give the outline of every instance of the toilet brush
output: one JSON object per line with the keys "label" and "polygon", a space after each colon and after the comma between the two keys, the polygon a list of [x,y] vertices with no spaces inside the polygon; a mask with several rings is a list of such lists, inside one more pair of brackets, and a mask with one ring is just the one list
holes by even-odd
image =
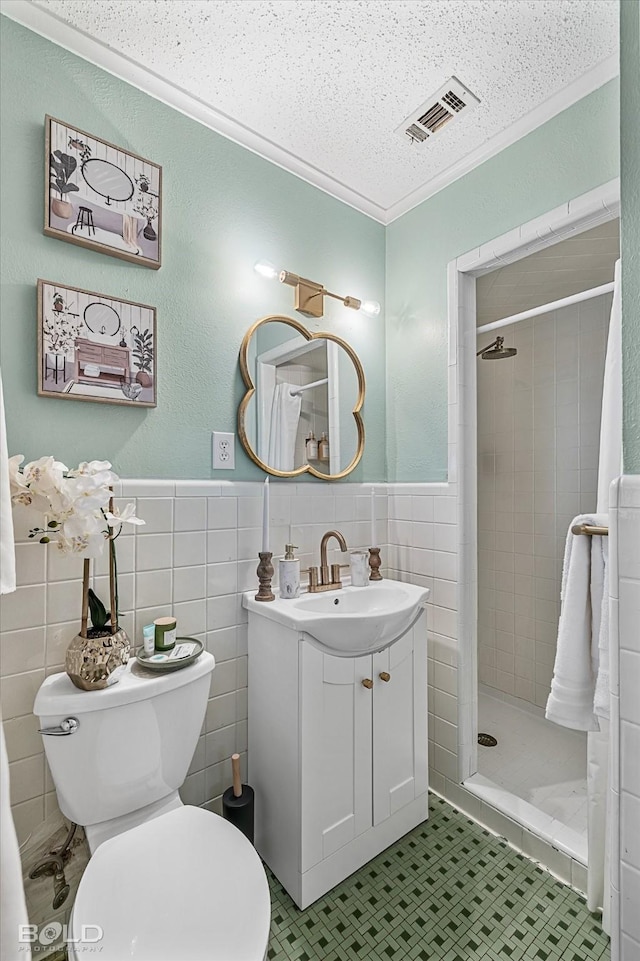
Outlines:
{"label": "toilet brush", "polygon": [[223,816],[237,827],[253,845],[254,837],[254,791],[250,786],[241,784],[240,765],[240,754],[233,754],[231,759],[233,784],[223,793],[222,804]]}

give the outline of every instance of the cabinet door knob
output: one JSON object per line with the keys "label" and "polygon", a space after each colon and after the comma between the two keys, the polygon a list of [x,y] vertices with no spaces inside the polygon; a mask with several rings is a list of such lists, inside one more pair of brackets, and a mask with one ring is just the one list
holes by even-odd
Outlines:
{"label": "cabinet door knob", "polygon": [[366,678],[362,680],[362,684],[365,688],[370,689],[372,689],[373,685],[373,680],[369,678]]}
{"label": "cabinet door knob", "polygon": [[384,682],[389,682],[391,678],[391,674],[385,671],[384,671],[379,674],[380,679]]}

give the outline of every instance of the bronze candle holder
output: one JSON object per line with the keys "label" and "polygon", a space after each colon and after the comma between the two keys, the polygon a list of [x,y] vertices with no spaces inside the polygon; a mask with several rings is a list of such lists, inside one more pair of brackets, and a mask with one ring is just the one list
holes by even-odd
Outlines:
{"label": "bronze candle holder", "polygon": [[271,583],[274,572],[273,566],[271,562],[272,556],[272,552],[259,552],[260,561],[256,571],[259,581],[259,589],[254,598],[258,601],[275,601],[275,596],[271,589]]}
{"label": "bronze candle holder", "polygon": [[369,565],[371,572],[369,579],[371,581],[381,581],[383,578],[379,571],[381,565],[380,548],[376,547],[369,547]]}

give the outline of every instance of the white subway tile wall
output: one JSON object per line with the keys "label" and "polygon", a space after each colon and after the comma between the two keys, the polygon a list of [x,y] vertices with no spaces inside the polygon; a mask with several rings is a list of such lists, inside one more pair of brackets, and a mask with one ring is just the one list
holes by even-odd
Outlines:
{"label": "white subway tile wall", "polygon": [[[622,961],[633,961],[640,956],[640,920],[638,909],[640,902],[640,711],[640,578],[640,476],[625,476],[611,489],[610,538],[610,552],[611,720],[613,749],[612,780],[613,802],[612,860],[613,868],[612,890],[614,919],[620,917],[620,936],[615,930],[612,942],[612,958]],[[619,647],[619,670],[617,655]]]}
{"label": "white subway tile wall", "polygon": [[478,424],[478,661],[480,682],[543,708],[549,693],[555,655],[563,554],[567,529],[574,515],[595,511],[602,389],[611,294],[499,330],[507,345],[517,347],[518,355],[510,360],[477,363]]}
{"label": "white subway tile wall", "polygon": [[427,610],[428,646],[429,762],[430,780],[438,791],[450,798],[450,793],[445,787],[445,778],[453,783],[457,782],[458,701],[457,696],[457,492],[455,484],[390,484],[388,488],[389,541],[386,563],[390,577],[429,588],[431,595]]}
{"label": "white subway tile wall", "polygon": [[[256,566],[261,540],[262,507],[260,483],[179,482],[122,480],[119,504],[135,499],[138,514],[147,524],[121,536],[117,541],[122,623],[133,641],[140,645],[142,627],[156,617],[175,613],[180,634],[198,637],[217,658],[203,730],[181,794],[184,801],[219,811],[222,793],[231,782],[231,754],[239,751],[246,776],[247,722],[247,616],[241,605],[241,592],[257,588]],[[32,708],[36,690],[46,675],[64,670],[65,650],[80,626],[82,560],[61,555],[52,544],[46,547],[28,540],[28,530],[35,525],[26,510],[16,508],[18,590],[0,599],[0,692],[9,759],[14,818],[21,843],[58,805]],[[271,482],[271,546],[276,559],[292,536],[303,568],[319,562],[320,539],[327,529],[336,527],[343,532],[350,549],[370,546],[370,484],[297,484]],[[375,485],[377,536],[385,567],[390,566],[387,545],[387,485]],[[104,598],[108,592],[104,559],[95,564],[94,588]],[[443,596],[441,612],[446,612],[447,598]],[[334,562],[341,558],[335,550],[331,552]]]}

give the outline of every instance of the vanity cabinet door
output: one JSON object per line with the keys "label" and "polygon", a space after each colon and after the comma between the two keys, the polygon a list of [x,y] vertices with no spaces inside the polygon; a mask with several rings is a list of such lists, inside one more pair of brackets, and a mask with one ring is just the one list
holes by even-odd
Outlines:
{"label": "vanity cabinet door", "polygon": [[373,824],[378,824],[427,791],[428,783],[427,700],[427,667],[426,634],[422,617],[417,625],[401,639],[382,652],[373,655],[374,700],[373,705]]}
{"label": "vanity cabinet door", "polygon": [[302,831],[301,870],[305,872],[370,828],[372,824],[372,701],[374,690],[363,685],[361,681],[372,678],[372,657],[345,658],[326,655],[307,642],[301,645],[301,721],[302,733],[300,750]]}

